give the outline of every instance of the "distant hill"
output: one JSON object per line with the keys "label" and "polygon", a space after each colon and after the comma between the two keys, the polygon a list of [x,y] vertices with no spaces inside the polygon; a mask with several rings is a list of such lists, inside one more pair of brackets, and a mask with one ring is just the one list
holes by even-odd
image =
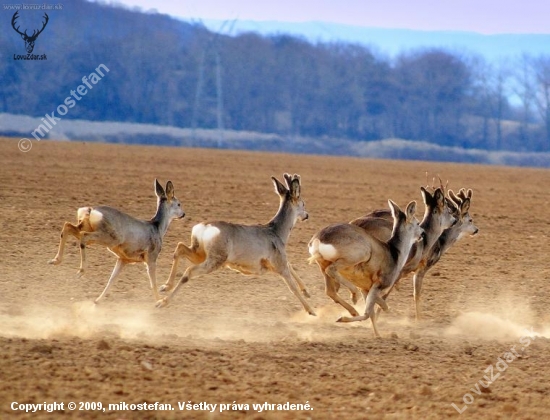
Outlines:
{"label": "distant hill", "polygon": [[[550,54],[550,34],[511,34],[485,35],[473,32],[447,31],[426,31],[402,29],[392,29],[365,27],[314,21],[297,23],[273,21],[261,21],[237,20],[233,23],[226,24],[222,32],[236,34],[247,32],[256,32],[263,35],[270,35],[283,33],[303,37],[311,42],[326,42],[337,41],[367,45],[372,47],[384,54],[394,56],[403,51],[422,48],[442,48],[454,51],[465,51],[481,54],[490,61],[494,61],[504,57],[518,56],[524,53],[531,55]],[[217,20],[203,20],[204,25],[212,31],[218,31],[225,21]]]}
{"label": "distant hill", "polygon": [[[49,23],[34,45],[34,55],[48,57],[38,62],[25,55],[25,44],[12,24],[14,11],[0,8],[0,113],[38,118],[41,122],[22,130],[0,120],[0,132],[28,137],[58,138],[60,127],[72,120],[137,124],[151,126],[173,127],[194,132],[217,129],[230,135],[246,132],[261,133],[274,141],[260,141],[258,135],[238,139],[241,148],[275,147],[292,139],[292,146],[300,149],[302,143],[295,139],[314,139],[324,153],[356,153],[368,142],[386,139],[407,139],[453,150],[466,149],[518,152],[550,152],[550,103],[545,75],[550,74],[550,55],[525,57],[505,70],[464,53],[434,47],[433,42],[445,42],[443,34],[428,36],[420,49],[404,52],[395,60],[384,53],[384,44],[373,47],[343,42],[311,42],[303,36],[244,33],[243,22],[236,22],[230,34],[218,34],[198,22],[185,22],[169,16],[83,0],[72,0],[60,10],[49,10]],[[42,10],[22,10],[17,21],[21,28],[39,28],[44,18]],[[387,32],[386,40],[392,37],[395,46],[411,45],[415,32]],[[345,41],[346,27],[311,24],[327,33],[333,32]],[[130,141],[166,144],[162,136],[146,135]],[[519,49],[520,42],[510,42],[505,52]],[[206,146],[210,140],[193,135],[194,141]],[[401,153],[402,143],[392,142],[396,153]],[[375,35],[370,35],[364,43],[376,44]],[[209,23],[217,32],[222,24]],[[514,102],[508,100],[512,92],[518,99]],[[231,30],[232,22],[226,22],[225,30]],[[535,55],[532,41],[528,52]],[[70,131],[65,133],[67,138],[75,138]],[[470,44],[482,45],[481,39]]]}
{"label": "distant hill", "polygon": [[[366,157],[370,158],[435,161],[550,168],[550,153],[528,153],[466,149],[458,147],[446,147],[428,143],[392,138],[375,141],[352,141],[340,138],[316,138],[262,133],[245,131],[183,128],[145,124],[137,124],[117,122],[96,122],[81,120],[61,120],[48,134],[47,139],[102,142],[128,144],[152,144],[166,146],[196,147],[279,152],[305,154]],[[36,140],[28,134],[42,122],[39,118],[0,113],[0,136],[28,139],[24,144],[19,143],[20,150],[29,151]],[[14,140],[14,148],[19,146]]]}

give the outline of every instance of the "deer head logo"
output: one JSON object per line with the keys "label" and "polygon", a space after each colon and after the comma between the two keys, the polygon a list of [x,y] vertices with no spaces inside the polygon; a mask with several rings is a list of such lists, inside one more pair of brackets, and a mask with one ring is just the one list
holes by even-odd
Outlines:
{"label": "deer head logo", "polygon": [[18,11],[13,15],[11,23],[14,29],[17,33],[21,35],[22,38],[25,42],[25,48],[28,54],[33,52],[35,42],[37,38],[42,32],[45,28],[49,20],[49,18],[47,14],[44,15],[45,20],[41,29],[37,31],[38,30],[33,30],[33,35],[29,36],[26,29],[24,33],[19,30],[19,26],[15,27],[18,16]]}

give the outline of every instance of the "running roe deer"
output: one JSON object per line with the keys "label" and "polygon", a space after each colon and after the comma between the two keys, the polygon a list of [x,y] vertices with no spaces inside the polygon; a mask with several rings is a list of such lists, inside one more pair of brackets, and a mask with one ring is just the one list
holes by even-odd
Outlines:
{"label": "running roe deer", "polygon": [[472,218],[469,213],[470,206],[473,193],[471,189],[468,190],[462,189],[455,195],[453,191],[449,190],[449,198],[454,205],[455,215],[457,222],[442,233],[426,257],[425,263],[415,272],[413,280],[414,288],[413,297],[414,295],[416,319],[419,320],[421,316],[421,303],[420,299],[423,279],[425,275],[457,241],[467,235],[473,236],[478,233],[478,229],[475,225]]}
{"label": "running roe deer", "polygon": [[[451,207],[447,205],[443,191],[439,187],[435,190],[433,196],[426,188],[420,187],[425,207],[425,212],[420,227],[425,231],[422,240],[413,244],[406,263],[402,270],[398,280],[418,267],[427,256],[429,251],[442,232],[456,222]],[[393,218],[391,210],[381,209],[372,212],[365,216],[353,220],[349,223],[359,227],[382,242],[386,242],[391,238],[393,226]],[[337,284],[336,290],[331,290],[329,297],[344,307],[353,316],[358,316],[357,311],[336,295],[339,287]],[[342,277],[340,283],[350,290],[353,304],[358,303],[359,289]],[[390,291],[382,298],[386,299]],[[322,272],[325,270],[320,266]]]}
{"label": "running roe deer", "polygon": [[[191,244],[188,248],[183,242],[178,243],[174,254],[172,267],[169,278],[160,289],[171,293],[157,302],[157,307],[162,307],[168,304],[180,287],[192,278],[210,273],[223,267],[227,267],[246,275],[274,272],[280,276],[294,295],[298,298],[306,311],[311,315],[316,314],[298,290],[300,288],[304,296],[310,296],[300,278],[288,262],[285,248],[292,228],[298,220],[306,220],[308,216],[301,194],[300,175],[293,176],[284,173],[285,186],[272,176],[276,192],[280,198],[278,213],[265,225],[244,225],[218,221],[197,224],[192,228]],[[174,287],[174,281],[180,257],[188,259],[192,263]]]}
{"label": "running roe deer", "polygon": [[[440,188],[436,188],[433,195],[425,188],[421,186],[421,191],[425,207],[425,211],[423,219],[420,225],[424,232],[423,240],[413,244],[406,263],[403,268],[398,279],[395,284],[402,278],[411,273],[421,269],[425,265],[432,248],[444,230],[450,227],[458,221],[454,215],[455,211],[455,207],[445,198],[444,187]],[[368,215],[354,220],[349,223],[361,227],[370,234],[385,242],[390,239],[392,226],[391,213],[387,210],[376,210]],[[382,299],[386,299],[391,291],[390,288]],[[352,295],[357,292],[351,290]],[[382,309],[378,308],[377,313]]]}
{"label": "running roe deer", "polygon": [[[317,262],[324,276],[327,294],[353,314],[352,318],[342,317],[337,321],[342,322],[362,321],[370,318],[375,336],[379,337],[374,311],[374,305],[378,304],[385,310],[389,309],[386,303],[382,298],[382,293],[393,286],[406,262],[412,245],[422,237],[423,231],[415,216],[416,206],[415,200],[409,203],[404,214],[392,200],[388,201],[394,221],[391,238],[388,242],[384,242],[369,234],[363,228],[347,223],[331,225],[316,233],[309,243],[310,262]],[[341,299],[336,292],[339,283],[345,283],[346,279],[361,290],[365,298],[365,315],[359,316],[354,308]]]}
{"label": "running roe deer", "polygon": [[78,208],[76,225],[66,222],[63,227],[58,251],[56,256],[48,263],[56,265],[62,262],[65,245],[70,234],[80,241],[80,250],[81,260],[78,277],[84,275],[85,251],[87,245],[96,243],[107,247],[111,252],[117,256],[117,261],[105,288],[94,303],[98,303],[104,296],[124,266],[128,264],[142,262],[147,266],[147,271],[155,300],[160,298],[156,285],[156,261],[161,249],[163,238],[172,220],[178,218],[183,218],[185,214],[178,199],[174,195],[174,188],[172,182],[168,180],[165,191],[155,178],[155,193],[157,197],[157,210],[155,216],[150,220],[146,221],[137,219],[114,208],[106,206]]}

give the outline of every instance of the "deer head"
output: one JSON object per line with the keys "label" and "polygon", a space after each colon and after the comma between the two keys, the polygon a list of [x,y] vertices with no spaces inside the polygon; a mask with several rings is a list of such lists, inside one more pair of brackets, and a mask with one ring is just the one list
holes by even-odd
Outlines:
{"label": "deer head", "polygon": [[37,38],[40,34],[45,28],[49,20],[49,18],[47,14],[44,15],[45,20],[41,29],[37,31],[38,30],[33,30],[33,35],[29,36],[26,29],[24,33],[19,30],[19,26],[15,27],[18,16],[18,10],[13,16],[11,21],[13,29],[20,34],[22,38],[25,42],[25,48],[28,54],[32,53],[34,48],[34,44]]}

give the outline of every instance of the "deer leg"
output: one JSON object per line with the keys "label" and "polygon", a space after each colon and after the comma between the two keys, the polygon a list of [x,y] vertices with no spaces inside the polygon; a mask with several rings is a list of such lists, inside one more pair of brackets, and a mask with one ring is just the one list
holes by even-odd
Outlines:
{"label": "deer leg", "polygon": [[376,303],[380,304],[381,300],[385,305],[385,302],[380,295],[380,290],[378,285],[373,285],[369,291],[366,301],[365,314],[366,317],[370,317],[372,324],[373,330],[376,337],[380,337],[376,324],[376,317],[374,311],[374,307]]}
{"label": "deer leg", "polygon": [[77,273],[77,278],[81,277],[84,273],[84,266],[86,259],[86,245],[89,243],[99,243],[107,247],[115,246],[117,242],[109,232],[101,231],[90,232],[84,231],[86,232],[80,232],[80,249],[81,261],[79,269]]}
{"label": "deer leg", "polygon": [[155,302],[159,300],[160,298],[157,288],[156,283],[156,262],[148,262],[150,263],[146,263],[147,271],[148,276],[150,281],[150,285],[152,289],[155,301]]}
{"label": "deer leg", "polygon": [[384,310],[389,309],[383,298],[380,295],[380,291],[377,285],[373,285],[369,291],[366,298],[366,302],[365,311],[364,315],[352,317],[342,317],[336,322],[350,322],[363,321],[370,318],[372,323],[374,333],[376,337],[380,337],[376,324],[376,318],[374,310],[375,303],[382,306]]}
{"label": "deer leg", "polygon": [[302,293],[306,298],[310,298],[311,297],[305,286],[303,282],[294,269],[290,263],[288,263],[288,267],[290,272],[292,276],[296,282]]}
{"label": "deer leg", "polygon": [[389,307],[386,302],[387,299],[390,293],[393,289],[395,287],[397,291],[397,281],[382,297],[378,296],[376,302],[379,306],[376,308],[375,313],[375,317],[378,319],[379,316],[382,311],[388,312],[389,311]]}
{"label": "deer leg", "polygon": [[166,306],[176,293],[181,286],[189,281],[192,277],[198,277],[203,275],[208,274],[222,267],[225,262],[227,258],[227,255],[219,255],[219,257],[215,259],[207,259],[200,264],[188,267],[183,275],[179,281],[176,285],[171,291],[169,295],[157,301],[156,306],[158,308]]}
{"label": "deer leg", "polygon": [[376,298],[376,304],[378,305],[377,310],[378,312],[382,311],[382,310],[386,312],[390,310],[389,306],[388,306],[386,301],[387,295],[383,296],[383,297],[379,295]]}
{"label": "deer leg", "polygon": [[170,291],[173,287],[173,285],[177,271],[178,266],[180,257],[183,255],[183,250],[188,248],[181,242],[179,242],[174,252],[172,265],[168,280],[166,282],[164,285],[161,285],[159,290],[162,292],[166,291]]}
{"label": "deer leg", "polygon": [[347,317],[343,316],[339,318],[338,318],[336,322],[347,323],[354,322],[363,321],[369,318],[368,316],[364,315],[356,315],[358,316]]}
{"label": "deer leg", "polygon": [[276,273],[283,279],[283,280],[292,293],[299,299],[303,307],[309,315],[316,316],[314,311],[305,299],[300,292],[296,283],[291,276],[291,272],[289,268],[289,264],[288,263],[284,265],[283,269]]}
{"label": "deer leg", "polygon": [[350,297],[354,305],[355,304],[359,301],[360,290],[354,285],[354,284],[350,282],[342,276],[340,274],[339,282],[348,289],[350,293]]}
{"label": "deer leg", "polygon": [[167,293],[173,289],[179,263],[180,258],[184,257],[196,265],[202,263],[205,259],[205,254],[199,254],[196,249],[187,247],[183,242],[179,242],[174,252],[172,265],[169,277],[165,284],[161,286],[159,290],[162,292],[166,291]]}
{"label": "deer leg", "polygon": [[322,271],[325,279],[325,291],[328,297],[329,297],[336,303],[343,307],[354,317],[359,315],[356,309],[339,296],[337,292],[338,292],[341,276],[334,267],[334,263]]}
{"label": "deer leg", "polygon": [[417,322],[421,320],[421,291],[423,279],[425,274],[427,270],[421,269],[414,275],[413,280],[414,291],[413,293],[415,304],[415,318]]}
{"label": "deer leg", "polygon": [[54,258],[48,261],[49,264],[57,265],[61,263],[63,257],[65,245],[69,234],[80,240],[80,231],[78,227],[68,222],[65,222],[60,235],[60,241],[57,254]]}
{"label": "deer leg", "polygon": [[115,279],[119,274],[122,269],[126,264],[127,263],[123,262],[120,258],[118,258],[114,268],[109,279],[105,288],[98,298],[93,302],[97,304],[105,295],[113,283]]}

